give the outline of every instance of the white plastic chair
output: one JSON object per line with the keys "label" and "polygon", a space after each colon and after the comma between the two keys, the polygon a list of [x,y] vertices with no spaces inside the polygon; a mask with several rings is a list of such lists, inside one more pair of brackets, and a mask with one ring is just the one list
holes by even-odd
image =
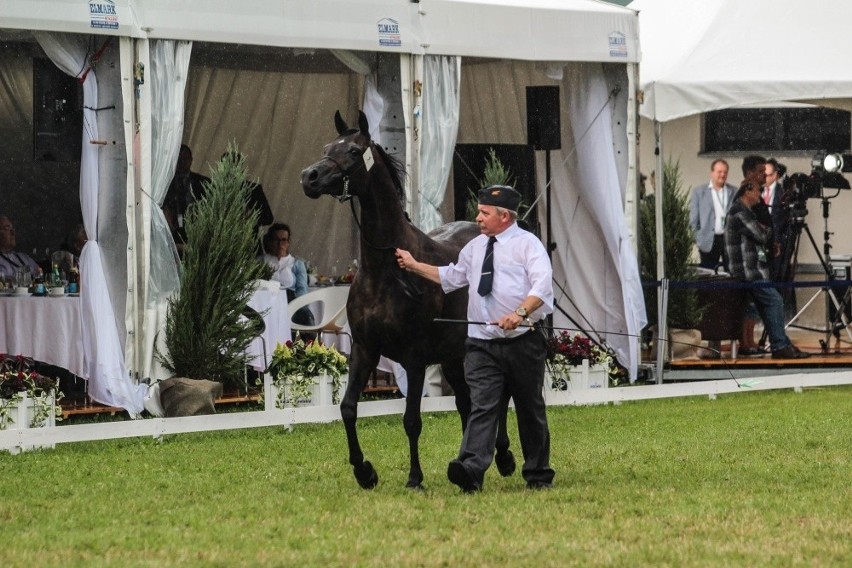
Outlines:
{"label": "white plastic chair", "polygon": [[[346,304],[350,286],[332,286],[314,290],[294,299],[288,306],[290,317],[290,324],[293,331],[317,333],[321,342],[323,334],[328,333],[349,335],[344,330],[347,323]],[[293,321],[293,315],[300,309],[306,306],[310,306],[315,303],[319,303],[320,315],[314,325],[304,325]]]}

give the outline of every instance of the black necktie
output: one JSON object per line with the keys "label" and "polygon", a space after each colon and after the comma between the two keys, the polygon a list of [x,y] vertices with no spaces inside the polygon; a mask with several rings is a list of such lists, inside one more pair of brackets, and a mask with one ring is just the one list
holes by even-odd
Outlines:
{"label": "black necktie", "polygon": [[478,292],[480,296],[485,296],[491,293],[493,280],[493,247],[496,237],[491,236],[488,241],[482,265],[481,276],[478,287]]}

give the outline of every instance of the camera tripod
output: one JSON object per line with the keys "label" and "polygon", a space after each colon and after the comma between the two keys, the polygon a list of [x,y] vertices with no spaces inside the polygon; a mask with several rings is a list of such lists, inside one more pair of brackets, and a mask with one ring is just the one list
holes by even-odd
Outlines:
{"label": "camera tripod", "polygon": [[[786,324],[785,328],[794,327],[825,333],[825,339],[820,341],[822,351],[827,352],[831,335],[835,337],[835,347],[839,348],[840,330],[845,328],[850,341],[852,341],[852,333],[849,320],[845,313],[852,300],[852,286],[848,286],[839,299],[836,290],[830,283],[837,278],[830,261],[830,251],[832,247],[829,241],[832,233],[828,231],[828,221],[830,205],[829,198],[822,196],[822,215],[824,220],[823,251],[821,252],[805,220],[808,211],[802,207],[798,209],[792,208],[777,274],[772,275],[774,280],[784,282],[792,281],[798,264],[798,253],[802,231],[806,234],[819,260],[828,284],[822,286]],[[794,324],[819,296],[825,296],[825,328],[817,329]],[[793,294],[794,288],[788,288]]]}

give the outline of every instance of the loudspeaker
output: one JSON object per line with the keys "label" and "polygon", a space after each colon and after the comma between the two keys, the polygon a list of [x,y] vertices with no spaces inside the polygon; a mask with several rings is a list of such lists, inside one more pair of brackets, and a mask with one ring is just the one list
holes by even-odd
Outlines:
{"label": "loudspeaker", "polygon": [[33,121],[34,157],[35,161],[80,162],[83,126],[83,103],[82,86],[75,77],[67,75],[48,59],[36,57],[33,61]]}
{"label": "loudspeaker", "polygon": [[560,90],[558,86],[526,86],[527,115],[527,128],[528,144],[533,146],[537,150],[551,150],[560,149],[561,145],[560,113],[559,96]]}

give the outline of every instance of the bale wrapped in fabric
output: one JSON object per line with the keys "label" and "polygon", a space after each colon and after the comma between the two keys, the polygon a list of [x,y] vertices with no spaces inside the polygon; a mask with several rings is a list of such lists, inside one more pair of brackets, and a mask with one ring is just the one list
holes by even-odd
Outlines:
{"label": "bale wrapped in fabric", "polygon": [[191,379],[184,377],[174,377],[160,382],[160,401],[166,417],[192,416],[210,414],[215,413],[215,400],[223,395],[223,386],[221,382],[207,380]]}

